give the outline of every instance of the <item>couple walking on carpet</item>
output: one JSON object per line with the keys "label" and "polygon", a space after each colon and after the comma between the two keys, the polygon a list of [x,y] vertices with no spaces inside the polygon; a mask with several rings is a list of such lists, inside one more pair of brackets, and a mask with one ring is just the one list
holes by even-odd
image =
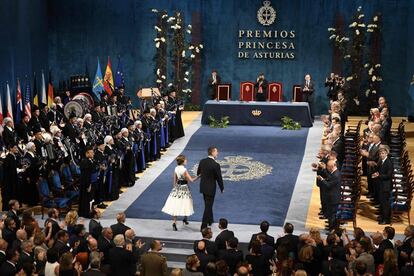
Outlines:
{"label": "couple walking on carpet", "polygon": [[213,223],[213,206],[216,189],[216,183],[218,184],[221,191],[223,194],[224,188],[220,165],[215,160],[218,155],[218,149],[215,147],[208,147],[208,157],[200,161],[197,171],[197,176],[195,177],[190,176],[190,175],[185,167],[187,160],[184,155],[179,155],[176,159],[177,165],[174,172],[173,181],[173,188],[168,197],[161,211],[172,216],[173,216],[173,230],[177,232],[176,220],[177,222],[177,216],[184,216],[183,223],[188,224],[187,218],[194,213],[192,196],[187,183],[196,181],[200,177],[200,193],[202,193],[204,198],[204,210],[201,227],[201,230]]}

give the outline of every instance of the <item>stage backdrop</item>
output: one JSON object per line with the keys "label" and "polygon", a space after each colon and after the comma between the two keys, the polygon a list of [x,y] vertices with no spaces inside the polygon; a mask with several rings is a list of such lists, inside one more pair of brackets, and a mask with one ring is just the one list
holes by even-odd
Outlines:
{"label": "stage backdrop", "polygon": [[[404,0],[365,1],[319,0],[284,0],[272,1],[272,6],[276,11],[276,22],[268,27],[260,25],[256,17],[257,11],[264,3],[260,0],[182,0],[178,1],[156,0],[100,0],[38,1],[25,6],[27,10],[38,3],[36,20],[29,25],[36,30],[41,29],[46,25],[48,32],[48,47],[33,44],[17,46],[28,48],[42,56],[46,53],[48,66],[52,69],[56,80],[62,79],[70,74],[83,73],[87,64],[92,78],[96,68],[96,57],[99,56],[103,69],[108,55],[112,57],[113,72],[115,71],[117,55],[121,55],[123,63],[128,94],[134,95],[137,88],[151,86],[155,84],[154,69],[154,44],[156,16],[150,9],[166,10],[171,14],[177,9],[184,13],[186,24],[191,23],[192,14],[201,14],[202,38],[204,46],[202,70],[202,103],[206,98],[206,81],[210,72],[214,68],[220,73],[223,82],[231,82],[233,86],[233,98],[237,100],[240,81],[255,80],[259,72],[264,72],[268,80],[284,82],[284,100],[291,100],[292,85],[301,83],[305,73],[311,73],[316,82],[317,108],[319,112],[324,112],[327,105],[323,83],[332,66],[332,54],[327,29],[333,25],[336,12],[340,12],[349,24],[357,7],[361,5],[368,20],[375,12],[381,12],[383,16],[383,36],[382,67],[384,95],[389,97],[393,115],[408,115],[412,99],[408,95],[409,82],[414,71],[414,38],[411,27],[414,26],[414,1]],[[263,39],[239,38],[239,30],[253,30],[294,31],[295,37],[287,40],[294,42],[294,59],[243,59],[238,57],[241,41],[263,41]],[[3,73],[11,68],[8,62],[2,57],[1,80],[5,79]],[[2,6],[0,15],[7,14],[8,26],[12,26],[14,18]],[[3,42],[10,48],[16,45],[3,36]],[[20,12],[20,5],[13,5],[13,14]],[[31,34],[25,34],[38,41],[39,36]],[[276,41],[273,37],[268,41]]]}

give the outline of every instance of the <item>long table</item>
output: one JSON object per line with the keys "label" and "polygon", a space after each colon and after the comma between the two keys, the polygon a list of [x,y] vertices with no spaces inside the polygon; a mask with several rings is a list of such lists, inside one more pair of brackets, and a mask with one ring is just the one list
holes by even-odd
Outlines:
{"label": "long table", "polygon": [[209,124],[209,116],[219,119],[224,116],[229,116],[229,124],[236,125],[253,125],[276,126],[282,126],[281,118],[285,116],[289,117],[298,122],[304,127],[310,127],[313,125],[308,102],[252,102],[230,101],[219,101],[209,100],[204,105],[202,117],[202,124]]}

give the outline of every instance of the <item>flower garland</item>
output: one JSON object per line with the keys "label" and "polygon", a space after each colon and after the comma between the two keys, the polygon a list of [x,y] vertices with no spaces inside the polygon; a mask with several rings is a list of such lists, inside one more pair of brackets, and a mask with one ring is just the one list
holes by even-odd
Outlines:
{"label": "flower garland", "polygon": [[166,11],[159,12],[155,8],[151,11],[158,14],[157,25],[154,26],[156,33],[156,37],[154,40],[156,49],[156,53],[154,58],[156,65],[155,67],[156,83],[158,87],[163,93],[166,88],[167,77],[167,42],[168,38],[167,29],[168,24],[167,21],[168,15]]}

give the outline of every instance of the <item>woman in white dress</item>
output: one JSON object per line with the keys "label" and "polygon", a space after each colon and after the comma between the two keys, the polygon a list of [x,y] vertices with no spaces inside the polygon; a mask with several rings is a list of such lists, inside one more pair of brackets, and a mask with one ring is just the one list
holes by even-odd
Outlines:
{"label": "woman in white dress", "polygon": [[162,207],[162,212],[173,216],[173,230],[177,232],[176,220],[177,222],[177,216],[184,216],[183,223],[187,225],[188,223],[187,218],[194,213],[192,196],[190,191],[188,187],[188,182],[192,182],[196,181],[200,177],[191,177],[185,167],[187,163],[187,158],[183,155],[179,155],[176,159],[177,165],[174,170],[173,183],[173,188],[168,197],[163,208]]}

